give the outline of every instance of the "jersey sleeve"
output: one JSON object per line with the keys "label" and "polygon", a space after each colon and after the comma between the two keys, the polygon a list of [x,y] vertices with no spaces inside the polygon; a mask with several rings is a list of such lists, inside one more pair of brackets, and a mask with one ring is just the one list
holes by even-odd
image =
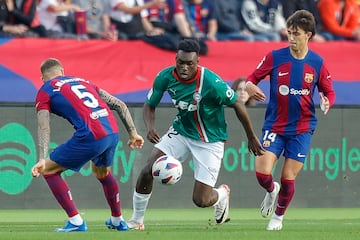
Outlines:
{"label": "jersey sleeve", "polygon": [[40,89],[37,94],[36,97],[35,104],[36,102],[36,111],[45,110],[51,111],[50,110],[50,98],[48,94],[44,91]]}
{"label": "jersey sleeve", "polygon": [[163,96],[163,95],[167,88],[167,79],[163,76],[162,72],[158,73],[155,79],[152,87],[149,91],[146,98],[146,103],[151,106],[154,107],[156,107],[160,102]]}
{"label": "jersey sleeve", "polygon": [[256,68],[247,78],[246,82],[250,81],[251,82],[256,85],[268,75],[270,74],[273,68],[273,58],[272,53],[269,53],[262,59]]}
{"label": "jersey sleeve", "polygon": [[223,105],[232,106],[236,101],[238,97],[237,93],[225,82],[218,76],[217,77],[214,82],[214,85],[215,91],[212,92],[216,93],[215,100],[216,98],[218,102]]}
{"label": "jersey sleeve", "polygon": [[334,104],[336,96],[335,92],[333,87],[332,80],[331,76],[327,69],[325,65],[322,65],[319,76],[318,88],[319,92],[323,92],[323,93],[329,100],[330,106],[332,106]]}

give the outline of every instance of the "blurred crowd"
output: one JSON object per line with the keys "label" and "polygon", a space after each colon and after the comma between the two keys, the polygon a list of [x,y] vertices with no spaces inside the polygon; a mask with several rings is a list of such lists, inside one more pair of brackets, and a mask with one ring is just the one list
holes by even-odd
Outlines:
{"label": "blurred crowd", "polygon": [[301,9],[309,10],[314,14],[317,24],[317,34],[313,37],[313,41],[323,42],[337,40],[360,41],[360,0],[0,0],[0,37],[28,37],[94,39],[114,40],[141,40],[163,49],[176,50],[179,39],[187,38],[196,38],[200,41],[203,55],[207,52],[206,41],[228,41],[232,40],[255,41],[281,41],[286,39],[286,19],[295,11]]}
{"label": "blurred crowd", "polygon": [[[130,40],[140,40],[162,49],[176,51],[180,40],[186,38],[197,38],[201,46],[200,54],[206,55],[208,50],[207,41],[231,41],[235,40],[248,41],[282,41],[287,39],[286,19],[296,10],[305,9],[313,13],[317,24],[316,35],[311,39],[316,42],[337,41],[360,41],[360,0],[0,0],[0,37],[21,38],[27,37],[36,38],[65,39],[101,39],[105,41]],[[234,81],[232,86],[238,93],[245,104],[249,106],[255,106],[255,101],[249,97],[244,90],[245,78],[241,77]]]}

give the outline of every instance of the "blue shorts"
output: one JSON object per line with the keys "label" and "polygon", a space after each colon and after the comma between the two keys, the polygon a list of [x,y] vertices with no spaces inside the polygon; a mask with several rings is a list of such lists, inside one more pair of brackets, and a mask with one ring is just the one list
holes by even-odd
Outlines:
{"label": "blue shorts", "polygon": [[264,149],[273,153],[279,158],[282,152],[285,158],[290,158],[298,161],[304,163],[307,154],[310,148],[311,141],[312,137],[312,132],[308,132],[295,135],[285,136],[274,133],[269,130],[263,130],[261,140],[262,145]]}
{"label": "blue shorts", "polygon": [[92,138],[80,138],[73,137],[63,144],[54,149],[54,150],[50,155],[50,159],[54,161],[66,169],[70,169],[74,171],[79,171],[84,164],[91,160],[94,162],[95,166],[104,167],[111,166],[113,162],[114,155],[119,138],[119,134],[116,133],[97,140],[95,140]]}

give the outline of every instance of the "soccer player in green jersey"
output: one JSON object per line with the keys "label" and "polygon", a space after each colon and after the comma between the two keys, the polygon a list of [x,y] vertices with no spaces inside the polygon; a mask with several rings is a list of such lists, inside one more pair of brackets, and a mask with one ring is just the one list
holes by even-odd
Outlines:
{"label": "soccer player in green jersey", "polygon": [[[224,111],[224,106],[232,107],[245,130],[248,140],[248,147],[250,152],[256,155],[262,155],[263,149],[254,131],[245,106],[241,101],[236,92],[227,85],[217,74],[206,68],[198,65],[199,61],[199,45],[197,40],[185,39],[180,42],[176,56],[176,65],[161,70],[156,77],[152,87],[147,96],[143,111],[144,121],[148,131],[147,136],[148,140],[155,144],[149,159],[138,177],[133,197],[133,213],[128,225],[130,229],[144,230],[144,216],[152,191],[153,184],[152,167],[154,161],[165,154],[170,155],[183,162],[190,157],[194,164],[194,174],[195,182],[193,192],[193,203],[200,208],[214,206],[215,212],[215,220],[217,224],[223,224],[228,218],[230,189],[225,183],[215,188],[222,161],[224,150],[224,143],[228,137]],[[166,90],[168,92],[178,112],[171,126],[166,134],[161,137],[155,128],[155,110]]]}

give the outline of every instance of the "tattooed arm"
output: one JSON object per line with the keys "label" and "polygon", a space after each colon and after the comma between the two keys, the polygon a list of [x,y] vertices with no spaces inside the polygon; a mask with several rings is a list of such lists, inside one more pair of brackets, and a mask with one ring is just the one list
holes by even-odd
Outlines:
{"label": "tattooed arm", "polygon": [[41,110],[37,112],[38,124],[38,134],[39,154],[39,159],[44,159],[47,157],[48,149],[50,141],[50,114],[48,110]]}
{"label": "tattooed arm", "polygon": [[47,110],[39,110],[37,114],[38,128],[38,133],[39,155],[39,161],[32,167],[31,172],[33,176],[34,177],[38,177],[45,169],[45,158],[47,157],[50,140],[50,112]]}
{"label": "tattooed arm", "polygon": [[100,97],[107,103],[111,110],[115,110],[119,116],[123,123],[130,137],[128,144],[131,148],[141,148],[143,145],[144,141],[142,137],[138,134],[133,120],[129,110],[127,106],[124,102],[117,98],[113,96],[104,90],[100,88],[99,93]]}

